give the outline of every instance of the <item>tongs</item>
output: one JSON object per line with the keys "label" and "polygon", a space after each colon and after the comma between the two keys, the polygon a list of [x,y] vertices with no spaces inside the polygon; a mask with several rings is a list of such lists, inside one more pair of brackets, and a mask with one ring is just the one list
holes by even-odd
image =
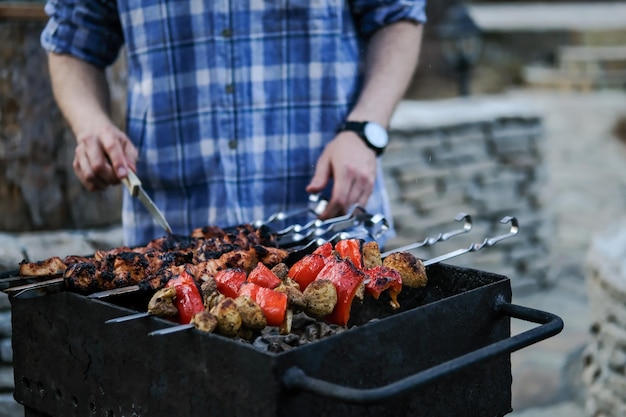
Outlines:
{"label": "tongs", "polygon": [[257,227],[264,226],[271,227],[279,221],[284,222],[293,217],[309,214],[315,217],[305,224],[293,224],[274,232],[279,247],[286,248],[304,244],[325,237],[327,241],[333,236],[343,231],[350,229],[356,230],[360,227],[370,238],[377,239],[389,230],[389,224],[382,214],[370,214],[362,207],[357,204],[350,207],[345,215],[323,220],[317,218],[324,210],[328,202],[317,194],[311,194],[309,198],[309,203],[307,207],[287,212],[277,212],[265,220],[258,220],[252,223]]}

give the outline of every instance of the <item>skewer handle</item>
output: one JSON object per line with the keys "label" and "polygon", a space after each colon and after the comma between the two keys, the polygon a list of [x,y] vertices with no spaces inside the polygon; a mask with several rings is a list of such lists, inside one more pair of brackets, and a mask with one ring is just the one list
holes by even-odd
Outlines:
{"label": "skewer handle", "polygon": [[510,223],[511,225],[509,233],[504,234],[489,238],[485,238],[482,243],[473,243],[467,248],[462,248],[434,258],[424,261],[424,266],[428,266],[434,264],[439,263],[444,261],[469,252],[475,252],[487,247],[493,246],[498,242],[504,239],[517,235],[519,227],[516,217],[506,216],[499,221],[503,224]]}

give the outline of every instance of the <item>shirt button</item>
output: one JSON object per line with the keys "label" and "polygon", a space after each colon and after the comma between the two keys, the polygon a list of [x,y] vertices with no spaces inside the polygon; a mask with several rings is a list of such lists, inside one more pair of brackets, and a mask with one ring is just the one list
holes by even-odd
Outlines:
{"label": "shirt button", "polygon": [[231,38],[233,34],[232,30],[228,28],[222,30],[222,36],[225,38]]}
{"label": "shirt button", "polygon": [[234,91],[234,85],[232,84],[227,84],[225,87],[225,92],[229,94],[232,94]]}
{"label": "shirt button", "polygon": [[238,141],[233,139],[231,139],[230,141],[229,139],[228,145],[230,149],[236,149],[238,145]]}

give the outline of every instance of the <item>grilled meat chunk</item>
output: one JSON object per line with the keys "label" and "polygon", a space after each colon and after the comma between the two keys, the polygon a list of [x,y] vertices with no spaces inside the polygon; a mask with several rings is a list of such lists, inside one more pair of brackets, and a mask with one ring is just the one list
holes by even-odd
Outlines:
{"label": "grilled meat chunk", "polygon": [[67,266],[59,257],[52,257],[45,260],[34,262],[21,261],[19,265],[19,274],[22,276],[48,276],[63,273]]}
{"label": "grilled meat chunk", "polygon": [[397,252],[389,255],[383,261],[383,266],[397,270],[401,276],[403,285],[413,288],[419,288],[425,286],[427,283],[426,269],[422,261],[416,258],[415,256],[408,252]]}

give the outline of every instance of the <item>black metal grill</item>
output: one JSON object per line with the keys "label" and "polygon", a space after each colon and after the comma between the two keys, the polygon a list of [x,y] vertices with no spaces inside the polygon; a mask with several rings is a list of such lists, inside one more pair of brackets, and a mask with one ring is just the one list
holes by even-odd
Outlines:
{"label": "black metal grill", "polygon": [[[404,289],[400,297],[401,311],[393,312],[382,302],[369,301],[352,311],[351,320],[354,326],[344,332],[280,353],[259,350],[254,345],[214,334],[204,334],[195,329],[161,336],[147,336],[152,331],[174,325],[155,316],[107,326],[106,320],[145,309],[145,296],[137,293],[119,296],[103,301],[64,291],[41,296],[31,291],[12,298],[13,344],[16,400],[25,406],[27,417],[107,416],[190,416],[430,416],[503,416],[511,411],[511,352],[559,333],[563,325],[561,319],[551,314],[511,304],[511,287],[508,277],[477,270],[437,264],[428,267],[429,285],[419,290]],[[520,335],[510,337],[510,316],[541,324]]]}

